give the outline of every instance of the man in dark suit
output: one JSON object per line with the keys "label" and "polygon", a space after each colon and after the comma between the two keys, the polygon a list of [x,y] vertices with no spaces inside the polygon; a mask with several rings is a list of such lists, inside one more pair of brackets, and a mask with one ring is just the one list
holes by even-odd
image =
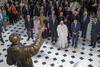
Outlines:
{"label": "man in dark suit", "polygon": [[53,17],[51,14],[49,21],[49,29],[51,34],[52,40],[51,42],[55,41],[56,44],[57,38],[57,27],[58,23],[57,22],[55,14]]}
{"label": "man in dark suit", "polygon": [[34,15],[36,16],[40,16],[40,7],[38,3],[38,1],[34,7]]}
{"label": "man in dark suit", "polygon": [[82,17],[82,23],[81,21],[82,25],[82,33],[81,37],[83,37],[83,41],[85,41],[87,29],[89,21],[89,17],[87,12],[84,12],[84,15]]}
{"label": "man in dark suit", "polygon": [[4,43],[4,41],[2,37],[2,31],[3,33],[2,24],[0,21],[0,38],[2,43]]}
{"label": "man in dark suit", "polygon": [[65,19],[65,18],[62,11],[61,10],[60,14],[57,19],[58,21],[58,22],[66,20]]}
{"label": "man in dark suit", "polygon": [[30,14],[30,10],[29,6],[25,4],[25,5],[22,9],[23,14],[23,18],[26,19],[28,17],[26,16]]}
{"label": "man in dark suit", "polygon": [[34,3],[30,3],[30,16],[33,17],[34,15]]}
{"label": "man in dark suit", "polygon": [[96,46],[96,44],[97,38],[99,34],[99,22],[97,22],[97,18],[96,17],[92,19],[94,20],[92,22],[94,23],[92,23],[91,36],[91,44],[88,46],[92,46],[94,49]]}
{"label": "man in dark suit", "polygon": [[[76,49],[77,47],[77,42],[79,35],[80,28],[80,24],[77,19],[74,19],[73,23],[71,25],[72,37],[72,47],[73,45]],[[74,44],[75,44],[75,45],[74,46]]]}
{"label": "man in dark suit", "polygon": [[27,19],[25,21],[27,32],[28,37],[27,42],[31,37],[33,40],[33,32],[34,24],[32,18],[30,18],[30,15],[27,15]]}
{"label": "man in dark suit", "polygon": [[80,19],[79,12],[77,11],[73,11],[71,17],[71,22],[73,22],[75,18],[76,19],[79,21],[80,21]]}

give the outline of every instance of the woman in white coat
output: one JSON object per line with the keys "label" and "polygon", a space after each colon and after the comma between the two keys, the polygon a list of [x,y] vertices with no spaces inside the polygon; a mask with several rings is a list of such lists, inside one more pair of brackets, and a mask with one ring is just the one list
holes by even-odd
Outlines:
{"label": "woman in white coat", "polygon": [[68,45],[68,39],[67,41],[68,33],[68,29],[66,25],[65,25],[63,21],[61,21],[57,28],[58,38],[59,36],[58,40],[58,44],[56,45],[60,47],[58,48],[66,48]]}

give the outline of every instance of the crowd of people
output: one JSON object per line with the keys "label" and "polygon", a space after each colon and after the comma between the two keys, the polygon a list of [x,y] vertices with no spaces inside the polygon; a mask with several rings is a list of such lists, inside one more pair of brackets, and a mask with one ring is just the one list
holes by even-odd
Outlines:
{"label": "crowd of people", "polygon": [[[2,36],[2,29],[3,27],[6,32],[6,26],[9,24],[13,25],[14,24],[19,20],[22,19],[24,20],[25,30],[27,30],[27,34],[28,36],[27,41],[31,38],[32,38],[34,42],[34,37],[33,31],[34,29],[36,35],[38,33],[38,28],[44,27],[45,29],[46,30],[42,33],[42,37],[44,38],[48,38],[51,37],[51,42],[55,44],[56,43],[61,48],[65,48],[69,46],[69,43],[71,43],[74,48],[77,48],[79,37],[82,37],[84,42],[86,42],[87,29],[89,25],[89,23],[92,23],[91,34],[91,38],[90,45],[88,46],[92,46],[94,49],[96,46],[96,42],[98,41],[100,43],[100,9],[100,1],[98,0],[92,0],[86,1],[86,0],[82,2],[79,0],[79,3],[78,0],[28,0],[26,1],[20,2],[16,2],[10,1],[6,2],[5,5],[0,8],[0,37],[2,42],[4,43]],[[80,32],[82,32],[81,35],[82,36],[79,36]],[[72,44],[71,42],[72,39]]]}

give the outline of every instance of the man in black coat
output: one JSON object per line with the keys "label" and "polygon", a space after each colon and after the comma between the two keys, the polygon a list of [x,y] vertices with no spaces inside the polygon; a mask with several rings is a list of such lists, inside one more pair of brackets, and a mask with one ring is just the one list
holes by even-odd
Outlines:
{"label": "man in black coat", "polygon": [[[72,37],[72,47],[73,45],[76,49],[77,47],[77,42],[79,35],[80,28],[80,24],[77,19],[74,19],[73,23],[71,25]],[[75,44],[75,45],[74,46],[74,44]]]}
{"label": "man in black coat", "polygon": [[79,12],[77,11],[73,11],[71,17],[71,22],[73,22],[75,18],[76,19],[79,21],[80,21],[80,19]]}
{"label": "man in black coat", "polygon": [[89,21],[89,17],[87,12],[84,12],[84,16],[83,14],[81,21],[82,20],[81,24],[82,22],[82,33],[81,37],[83,38],[83,41],[85,41],[87,30],[88,25]]}
{"label": "man in black coat", "polygon": [[0,21],[0,38],[2,43],[4,43],[4,41],[2,37],[2,31],[3,33],[2,24]]}
{"label": "man in black coat", "polygon": [[33,17],[34,15],[34,3],[31,3],[30,6],[30,16]]}
{"label": "man in black coat", "polygon": [[28,5],[24,5],[24,7],[22,9],[23,14],[23,18],[26,19],[28,14],[29,16],[30,14],[30,9]]}
{"label": "man in black coat", "polygon": [[36,16],[40,16],[40,7],[38,3],[36,3],[36,5],[34,7],[34,15]]}
{"label": "man in black coat", "polygon": [[57,18],[58,22],[66,20],[65,19],[65,18],[62,11],[61,11],[59,16]]}
{"label": "man in black coat", "polygon": [[30,18],[30,15],[27,15],[27,19],[25,21],[27,32],[28,37],[27,42],[31,37],[33,40],[33,32],[34,24],[32,18]]}
{"label": "man in black coat", "polygon": [[57,27],[58,23],[56,19],[56,18],[55,14],[54,16],[50,16],[49,23],[49,29],[51,34],[52,40],[51,42],[55,41],[56,44],[57,38]]}
{"label": "man in black coat", "polygon": [[92,23],[91,36],[91,44],[88,46],[92,46],[94,49],[96,46],[96,44],[97,38],[99,34],[99,25],[100,23],[98,21],[97,23],[97,18],[96,17],[92,19],[94,20],[92,22],[94,23]]}

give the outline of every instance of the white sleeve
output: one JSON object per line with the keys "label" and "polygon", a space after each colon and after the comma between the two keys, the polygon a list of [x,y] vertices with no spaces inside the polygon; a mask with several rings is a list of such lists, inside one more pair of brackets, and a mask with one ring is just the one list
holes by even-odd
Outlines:
{"label": "white sleeve", "polygon": [[58,36],[60,36],[60,29],[58,24],[57,29]]}
{"label": "white sleeve", "polygon": [[65,34],[67,38],[68,36],[68,29],[66,25],[65,26]]}

